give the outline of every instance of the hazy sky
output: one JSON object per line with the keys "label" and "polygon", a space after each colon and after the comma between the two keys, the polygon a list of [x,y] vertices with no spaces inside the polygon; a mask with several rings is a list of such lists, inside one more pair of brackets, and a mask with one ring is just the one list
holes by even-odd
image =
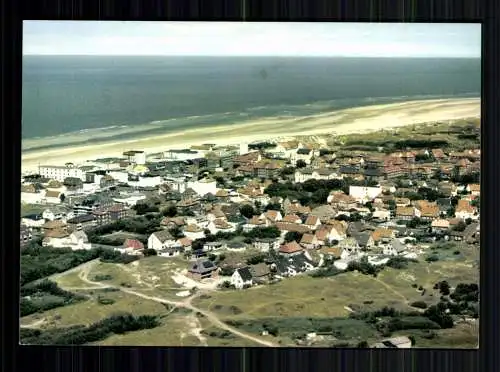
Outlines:
{"label": "hazy sky", "polygon": [[64,55],[183,55],[220,56],[305,56],[416,57],[481,57],[481,24],[422,24],[368,23],[254,23],[232,22],[124,22],[72,21],[24,21],[23,54]]}

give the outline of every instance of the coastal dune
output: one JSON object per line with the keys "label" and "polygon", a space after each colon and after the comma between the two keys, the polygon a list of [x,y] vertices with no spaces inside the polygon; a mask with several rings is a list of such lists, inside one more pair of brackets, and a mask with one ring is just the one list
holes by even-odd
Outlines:
{"label": "coastal dune", "polygon": [[61,165],[68,162],[78,164],[98,158],[121,156],[125,150],[143,150],[147,153],[156,153],[174,148],[178,149],[201,143],[212,142],[221,145],[233,144],[298,135],[332,134],[341,135],[351,133],[360,133],[428,122],[454,120],[464,118],[476,118],[480,116],[480,98],[470,98],[468,99],[445,99],[410,101],[397,103],[350,108],[316,115],[287,118],[266,118],[238,124],[217,125],[165,134],[152,137],[82,146],[70,146],[56,149],[22,152],[22,172],[34,171],[39,164]]}

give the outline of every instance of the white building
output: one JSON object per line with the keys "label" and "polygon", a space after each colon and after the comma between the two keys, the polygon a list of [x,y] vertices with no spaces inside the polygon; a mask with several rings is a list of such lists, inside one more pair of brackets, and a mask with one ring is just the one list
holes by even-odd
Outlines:
{"label": "white building", "polygon": [[249,149],[248,144],[244,143],[241,143],[239,147],[239,155],[243,155],[248,153],[249,151]]}
{"label": "white building", "polygon": [[173,247],[177,245],[176,241],[170,233],[166,230],[162,230],[151,234],[148,239],[148,249],[153,249],[158,251],[167,249]]}
{"label": "white building", "polygon": [[233,285],[238,289],[242,289],[245,285],[249,285],[250,286],[253,284],[252,275],[248,267],[243,267],[245,268],[240,268],[235,270],[231,277],[230,282]]}
{"label": "white building", "polygon": [[163,183],[163,182],[160,176],[148,177],[144,177],[140,176],[138,180],[139,181],[129,181],[127,182],[130,186],[135,187],[156,187]]}
{"label": "white building", "polygon": [[173,150],[168,150],[163,153],[164,160],[179,161],[191,160],[203,157],[203,154],[198,151],[193,150],[189,149],[171,149]]}
{"label": "white building", "polygon": [[374,199],[379,196],[382,192],[382,188],[380,187],[372,187],[354,186],[350,186],[349,189],[349,195],[356,199],[356,201],[363,203],[365,203]]}
{"label": "white building", "polygon": [[[121,183],[128,183],[128,172],[119,170],[113,170],[115,171],[111,171],[107,174],[117,181]],[[96,183],[100,182],[100,178],[98,179],[96,175]],[[104,176],[100,176],[101,178]]]}
{"label": "white building", "polygon": [[188,181],[187,184],[187,188],[192,188],[198,195],[203,196],[207,194],[208,193],[215,195],[217,191],[217,184],[215,180],[203,179],[202,180],[194,181]]}
{"label": "white building", "polygon": [[39,166],[39,174],[43,177],[57,180],[62,182],[68,177],[73,177],[81,179],[84,182],[86,177],[85,172],[80,169],[69,163],[64,166],[51,166],[49,165]]}
{"label": "white building", "polygon": [[121,193],[120,197],[114,198],[113,199],[115,202],[124,204],[128,206],[132,206],[136,205],[139,200],[143,200],[146,199],[146,195],[139,193]]}

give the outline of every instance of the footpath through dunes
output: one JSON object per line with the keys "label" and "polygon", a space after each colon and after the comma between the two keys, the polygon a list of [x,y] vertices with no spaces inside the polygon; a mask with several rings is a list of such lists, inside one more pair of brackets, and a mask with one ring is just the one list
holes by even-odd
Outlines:
{"label": "footpath through dunes", "polygon": [[149,153],[157,153],[170,148],[180,148],[213,140],[220,145],[261,140],[285,136],[327,134],[333,131],[338,135],[358,132],[362,133],[395,127],[437,121],[442,121],[476,117],[480,116],[480,98],[470,98],[468,99],[449,99],[410,101],[407,102],[357,107],[313,115],[284,118],[271,117],[224,125],[215,125],[141,138],[139,133],[133,140],[125,140],[81,146],[70,146],[56,149],[25,152],[22,156],[22,171],[36,170],[41,158],[46,164],[61,165],[67,162],[80,163],[97,158],[121,156],[123,152],[132,148],[144,150]]}
{"label": "footpath through dunes", "polygon": [[[70,287],[62,285],[61,288],[68,291],[111,288],[117,289],[125,293],[163,304],[173,305],[176,308],[184,308],[203,315],[203,316],[215,326],[232,333],[238,336],[254,342],[260,345],[270,347],[280,347],[276,343],[253,336],[228,325],[220,320],[215,314],[209,311],[201,309],[191,304],[191,301],[204,293],[203,289],[199,289],[194,295],[187,298],[182,301],[176,301],[170,300],[157,296],[147,295],[131,288],[127,288],[111,284],[96,282],[89,279],[88,276],[93,266],[97,264],[98,260],[94,260],[78,267],[79,273],[79,278],[84,282],[90,285],[92,287]],[[58,274],[61,278],[65,273],[74,272],[76,268],[74,268],[64,273]]]}

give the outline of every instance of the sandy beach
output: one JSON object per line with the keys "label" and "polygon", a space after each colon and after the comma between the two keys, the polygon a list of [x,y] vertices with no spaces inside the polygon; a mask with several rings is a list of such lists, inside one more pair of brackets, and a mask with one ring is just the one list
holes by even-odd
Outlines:
{"label": "sandy beach", "polygon": [[225,145],[299,135],[363,133],[384,129],[429,122],[480,117],[480,98],[448,99],[410,101],[399,103],[367,106],[345,109],[317,115],[288,118],[268,118],[240,124],[216,125],[146,138],[84,146],[62,148],[22,153],[22,172],[35,170],[39,164],[61,165],[68,162],[79,164],[98,158],[121,156],[125,150],[143,150],[147,153],[156,153],[171,149],[185,148],[192,145],[210,142],[220,145]]}

